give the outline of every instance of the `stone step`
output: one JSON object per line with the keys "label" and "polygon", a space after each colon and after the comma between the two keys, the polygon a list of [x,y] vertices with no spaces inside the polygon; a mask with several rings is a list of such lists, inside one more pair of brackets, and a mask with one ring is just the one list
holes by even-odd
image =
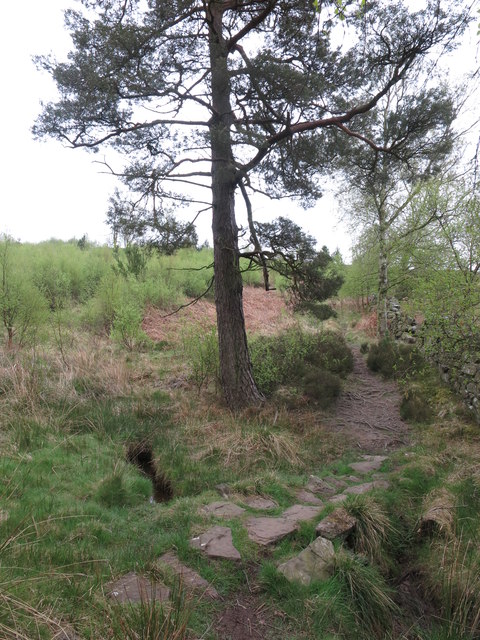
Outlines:
{"label": "stone step", "polygon": [[279,565],[278,570],[289,580],[308,586],[314,580],[328,580],[332,573],[335,553],[332,541],[319,537],[296,556],[285,562]]}
{"label": "stone step", "polygon": [[343,539],[347,538],[354,530],[357,523],[356,519],[347,512],[345,508],[341,507],[336,509],[322,520],[316,527],[316,531],[317,535],[330,540]]}
{"label": "stone step", "polygon": [[258,544],[265,546],[272,544],[279,541],[297,530],[297,525],[294,520],[282,517],[250,517],[246,522],[247,531],[250,539]]}
{"label": "stone step", "polygon": [[129,572],[115,580],[110,582],[105,585],[105,591],[108,597],[115,599],[118,603],[133,603],[150,602],[154,600],[161,602],[169,601],[170,590],[162,583],[151,581],[144,577],[133,572]]}
{"label": "stone step", "polygon": [[278,505],[273,499],[255,495],[242,498],[242,502],[246,504],[250,508],[258,510],[267,510],[276,508]]}
{"label": "stone step", "polygon": [[345,489],[344,494],[349,494],[358,495],[366,493],[374,489],[385,489],[389,488],[390,484],[387,480],[375,480],[370,482],[369,482],[358,485],[355,485]]}
{"label": "stone step", "polygon": [[181,579],[181,583],[187,590],[198,591],[209,598],[213,599],[217,599],[219,595],[215,588],[206,580],[193,570],[182,563],[180,561],[173,551],[169,551],[159,557],[156,562],[156,566],[161,569],[167,567],[173,574]]}
{"label": "stone step", "polygon": [[190,546],[204,552],[208,557],[235,560],[241,560],[240,554],[233,544],[231,531],[229,527],[215,526],[204,533],[191,539]]}
{"label": "stone step", "polygon": [[205,506],[201,508],[201,512],[207,515],[212,515],[217,517],[230,518],[241,516],[246,510],[231,502],[227,501],[216,501]]}
{"label": "stone step", "polygon": [[301,502],[313,505],[317,505],[323,507],[323,503],[321,499],[316,496],[312,492],[305,489],[300,489],[295,494],[297,499]]}
{"label": "stone step", "polygon": [[323,506],[309,506],[296,504],[290,507],[283,512],[281,517],[297,522],[306,521],[310,520],[319,515],[323,508]]}
{"label": "stone step", "polygon": [[305,488],[309,491],[322,497],[326,497],[331,496],[337,493],[337,489],[333,486],[324,480],[314,475],[310,475],[309,480]]}

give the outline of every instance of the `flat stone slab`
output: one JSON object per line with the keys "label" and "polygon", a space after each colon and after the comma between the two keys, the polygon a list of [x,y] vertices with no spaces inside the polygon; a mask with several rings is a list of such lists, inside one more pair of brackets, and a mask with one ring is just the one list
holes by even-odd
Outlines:
{"label": "flat stone slab", "polygon": [[276,508],[278,505],[273,499],[260,496],[255,496],[251,496],[245,497],[242,501],[250,507],[250,508],[260,510],[266,510]]}
{"label": "flat stone slab", "polygon": [[358,495],[366,493],[374,489],[387,489],[390,485],[389,481],[383,480],[376,480],[374,481],[365,483],[347,488],[344,492],[346,494],[351,494]]}
{"label": "flat stone slab", "polygon": [[315,517],[321,512],[323,507],[315,506],[311,506],[301,505],[297,504],[292,506],[287,509],[282,513],[282,517],[292,520],[295,522],[306,521],[310,520]]}
{"label": "flat stone slab", "polygon": [[169,599],[170,591],[166,586],[161,583],[152,582],[143,576],[138,575],[134,572],[129,572],[116,580],[105,584],[105,590],[108,596],[121,603],[133,603],[150,602],[154,600],[161,602],[165,602]]}
{"label": "flat stone slab", "polygon": [[202,507],[201,512],[209,515],[213,515],[218,517],[231,518],[241,516],[246,510],[233,503],[228,501],[217,501]]}
{"label": "flat stone slab", "polygon": [[240,554],[233,544],[231,531],[229,527],[215,526],[199,536],[195,537],[190,540],[190,545],[194,548],[199,549],[212,558],[219,558],[235,560],[241,560]]}
{"label": "flat stone slab", "polygon": [[352,533],[356,526],[357,520],[347,512],[345,508],[341,507],[336,509],[325,518],[317,525],[316,530],[317,535],[330,540],[341,539],[345,539],[348,535]]}
{"label": "flat stone slab", "polygon": [[175,575],[180,577],[183,585],[188,589],[195,591],[200,591],[209,598],[214,599],[218,598],[219,595],[215,588],[206,580],[193,570],[182,563],[172,551],[169,551],[162,555],[156,562],[157,566],[167,566]]}
{"label": "flat stone slab", "polygon": [[246,522],[247,529],[249,538],[256,543],[264,546],[275,543],[290,534],[294,532],[297,528],[296,522],[291,519],[280,517],[276,518],[270,517],[251,517]]}
{"label": "flat stone slab", "polygon": [[288,580],[298,582],[307,586],[314,580],[327,580],[331,577],[334,561],[335,554],[333,545],[331,541],[321,537],[319,537],[314,541],[297,556],[280,565],[278,569]]}
{"label": "flat stone slab", "polygon": [[328,484],[332,486],[338,490],[340,490],[348,486],[348,483],[343,480],[344,479],[333,477],[334,476],[329,476],[324,478],[324,479]]}
{"label": "flat stone slab", "polygon": [[377,471],[382,465],[385,460],[387,460],[387,456],[373,455],[363,455],[363,460],[349,465],[356,472],[364,474],[368,473],[372,471]]}
{"label": "flat stone slab", "polygon": [[301,489],[296,492],[296,498],[300,501],[309,504],[321,506],[324,504],[321,499],[316,496],[311,492],[305,489]]}
{"label": "flat stone slab", "polygon": [[311,475],[307,484],[305,488],[315,494],[318,494],[322,496],[329,496],[333,495],[337,493],[337,489],[330,484],[324,480],[316,476]]}
{"label": "flat stone slab", "polygon": [[332,504],[340,504],[344,502],[348,497],[345,493],[341,493],[343,494],[338,494],[329,498],[328,502]]}
{"label": "flat stone slab", "polygon": [[347,475],[349,476],[343,476],[344,479],[351,483],[358,483],[362,482],[362,480],[356,476],[352,475]]}

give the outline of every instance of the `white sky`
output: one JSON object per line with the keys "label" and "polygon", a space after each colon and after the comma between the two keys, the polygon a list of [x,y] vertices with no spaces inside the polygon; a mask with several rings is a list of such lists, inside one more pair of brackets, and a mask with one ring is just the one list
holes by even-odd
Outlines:
{"label": "white sky", "polygon": [[[54,237],[60,239],[79,238],[86,233],[90,239],[103,243],[109,239],[109,229],[104,223],[108,200],[116,184],[114,179],[104,174],[94,160],[103,158],[102,151],[95,157],[82,150],[67,149],[55,141],[38,142],[33,140],[30,129],[40,109],[40,100],[47,101],[55,96],[53,81],[47,75],[37,71],[31,59],[33,55],[54,52],[60,60],[69,49],[70,42],[63,25],[63,10],[74,4],[71,0],[30,0],[14,1],[10,0],[3,3],[0,27],[0,76],[3,87],[3,98],[0,102],[0,121],[3,125],[0,216],[0,233],[7,233],[22,241],[37,242]],[[255,203],[257,218],[265,220],[272,219],[280,215],[289,215],[307,231],[316,237],[320,245],[326,244],[332,252],[338,247],[344,257],[348,257],[351,242],[345,227],[338,220],[335,201],[330,197],[325,197],[312,209],[304,212],[287,203]],[[198,230],[201,241],[210,237],[210,220],[207,212],[199,222]],[[464,55],[461,67],[467,66]]]}

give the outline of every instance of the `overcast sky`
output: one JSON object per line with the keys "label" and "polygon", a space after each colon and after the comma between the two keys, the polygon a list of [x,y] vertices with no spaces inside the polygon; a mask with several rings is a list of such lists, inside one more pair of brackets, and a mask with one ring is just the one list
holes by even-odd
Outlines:
{"label": "overcast sky", "polygon": [[[53,52],[61,59],[69,49],[70,41],[63,27],[63,9],[75,4],[70,0],[24,0],[3,2],[0,29],[0,75],[3,87],[0,114],[2,126],[2,152],[0,222],[0,233],[7,233],[22,241],[37,242],[54,237],[59,239],[80,238],[86,233],[90,239],[103,243],[109,239],[109,231],[104,222],[109,197],[115,186],[113,178],[102,174],[98,164],[93,163],[97,158],[81,150],[64,149],[61,144],[53,141],[38,142],[33,140],[30,129],[40,109],[40,100],[47,101],[56,95],[53,82],[49,77],[35,69],[31,59],[32,55]],[[315,208],[304,212],[294,211],[291,205],[265,202],[258,203],[257,213],[259,218],[268,219],[293,213],[295,221],[316,237],[320,245],[326,244],[332,252],[338,247],[347,258],[351,242],[344,226],[338,222],[335,201],[329,196],[319,201]],[[207,212],[200,221],[199,232],[201,241],[209,237],[210,220]],[[461,68],[465,68],[472,63],[472,52],[466,56],[465,51],[457,59]],[[473,52],[477,41],[473,35],[469,42],[469,51]]]}

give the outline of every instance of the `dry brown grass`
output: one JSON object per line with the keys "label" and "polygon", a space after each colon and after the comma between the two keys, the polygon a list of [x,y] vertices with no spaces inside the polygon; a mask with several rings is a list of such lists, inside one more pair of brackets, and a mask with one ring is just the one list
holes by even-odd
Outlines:
{"label": "dry brown grass", "polygon": [[479,556],[475,549],[475,541],[454,538],[436,543],[432,550],[431,558],[433,562],[424,568],[424,575],[425,583],[432,597],[441,604],[445,621],[449,624],[450,638],[477,638],[480,631],[480,573],[478,569]]}
{"label": "dry brown grass", "polygon": [[223,466],[245,471],[252,467],[264,464],[267,467],[285,463],[300,469],[305,465],[300,454],[301,443],[294,435],[281,431],[268,430],[264,428],[255,428],[250,425],[246,426],[234,420],[224,422],[192,423],[186,426],[184,434],[186,442],[192,449],[192,457],[198,460],[205,460],[212,456],[219,457],[222,461]]}
{"label": "dry brown grass", "polygon": [[426,497],[423,502],[422,514],[419,521],[418,530],[421,535],[430,535],[437,533],[449,538],[453,535],[455,523],[455,497],[447,488],[443,487],[430,492]]}

